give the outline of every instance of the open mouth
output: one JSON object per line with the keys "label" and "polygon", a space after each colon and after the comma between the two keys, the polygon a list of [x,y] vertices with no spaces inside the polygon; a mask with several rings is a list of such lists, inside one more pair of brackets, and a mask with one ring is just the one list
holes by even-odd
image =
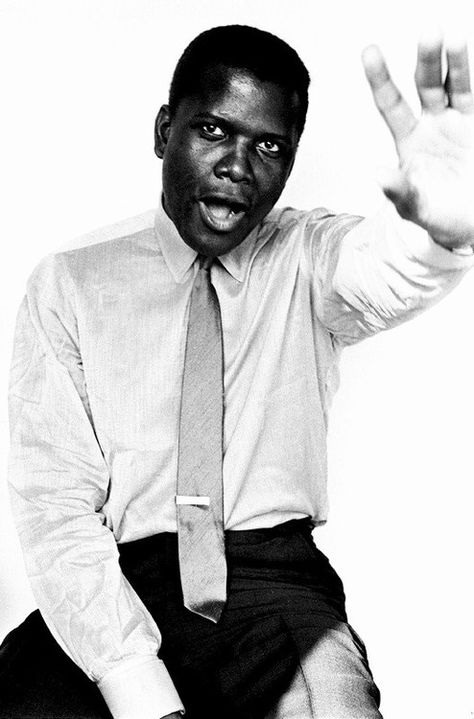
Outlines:
{"label": "open mouth", "polygon": [[211,230],[219,232],[228,232],[233,230],[240,222],[244,216],[248,207],[243,203],[234,202],[223,198],[205,198],[198,201],[201,217],[203,221]]}

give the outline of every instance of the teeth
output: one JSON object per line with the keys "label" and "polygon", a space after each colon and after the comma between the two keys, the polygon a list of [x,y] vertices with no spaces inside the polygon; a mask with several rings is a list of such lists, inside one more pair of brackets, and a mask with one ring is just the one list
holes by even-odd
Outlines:
{"label": "teeth", "polygon": [[234,214],[233,210],[228,206],[221,204],[214,204],[212,203],[207,205],[209,211],[216,219],[221,220],[227,220],[230,216]]}

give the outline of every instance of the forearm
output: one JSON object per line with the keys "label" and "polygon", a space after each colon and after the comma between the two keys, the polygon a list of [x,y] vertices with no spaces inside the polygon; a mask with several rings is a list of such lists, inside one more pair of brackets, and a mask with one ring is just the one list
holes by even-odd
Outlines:
{"label": "forearm", "polygon": [[86,512],[75,514],[69,502],[67,516],[53,500],[49,509],[44,510],[48,502],[44,489],[40,496],[30,484],[27,503],[16,495],[14,502],[27,569],[37,602],[50,631],[63,649],[100,689],[114,719],[152,719],[183,707],[165,666],[157,656],[161,638],[154,621],[121,573],[114,538],[108,529],[103,526],[99,515],[92,516]]}
{"label": "forearm", "polygon": [[436,244],[425,231],[410,222],[401,219],[389,205],[373,217],[365,219],[349,231],[341,241],[337,255],[325,262],[326,277],[319,275],[319,304],[322,321],[337,340],[343,344],[350,344],[383,330],[396,326],[420,313],[437,302],[455,286],[474,262],[472,255],[456,254]]}

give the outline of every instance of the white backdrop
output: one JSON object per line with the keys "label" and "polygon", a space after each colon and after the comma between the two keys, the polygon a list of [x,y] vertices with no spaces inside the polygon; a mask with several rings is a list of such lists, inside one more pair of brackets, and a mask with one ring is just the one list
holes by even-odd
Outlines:
{"label": "white backdrop", "polygon": [[[6,484],[7,428],[6,385],[15,313],[31,269],[43,255],[83,232],[157,206],[160,168],[151,148],[154,114],[166,98],[170,75],[180,52],[195,34],[212,25],[236,22],[256,25],[279,34],[298,49],[313,77],[310,112],[294,173],[282,201],[303,208],[322,204],[338,210],[370,214],[383,202],[374,179],[378,167],[395,163],[391,139],[373,106],[359,60],[361,48],[374,40],[382,46],[395,76],[406,95],[416,104],[412,83],[416,38],[428,21],[465,29],[474,56],[474,27],[469,0],[438,3],[433,0],[371,0],[319,2],[308,0],[199,0],[0,0],[1,132],[2,261],[0,265],[1,320],[0,509],[0,638],[34,606],[26,581],[8,507]],[[372,668],[382,691],[385,717],[470,719],[474,718],[473,643],[473,470],[474,328],[472,320],[474,278],[471,274],[444,303],[412,323],[346,351],[343,361],[342,385],[333,410],[330,440],[330,521],[315,537],[344,578],[351,620],[368,645]]]}

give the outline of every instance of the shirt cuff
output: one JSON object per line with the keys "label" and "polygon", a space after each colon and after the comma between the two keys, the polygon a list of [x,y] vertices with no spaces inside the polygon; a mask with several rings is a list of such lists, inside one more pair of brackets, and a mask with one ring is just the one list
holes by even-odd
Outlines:
{"label": "shirt cuff", "polygon": [[401,218],[396,211],[392,211],[396,213],[396,218],[395,222],[398,223],[401,229],[401,234],[408,254],[415,258],[420,262],[428,266],[438,269],[466,269],[474,264],[474,256],[472,250],[468,251],[464,248],[460,251],[454,251],[441,245],[431,238],[427,231],[410,221]]}
{"label": "shirt cuff", "polygon": [[114,719],[158,719],[176,711],[184,713],[184,708],[168,672],[163,662],[155,656],[147,656],[126,660],[106,674],[97,684],[100,691]]}

